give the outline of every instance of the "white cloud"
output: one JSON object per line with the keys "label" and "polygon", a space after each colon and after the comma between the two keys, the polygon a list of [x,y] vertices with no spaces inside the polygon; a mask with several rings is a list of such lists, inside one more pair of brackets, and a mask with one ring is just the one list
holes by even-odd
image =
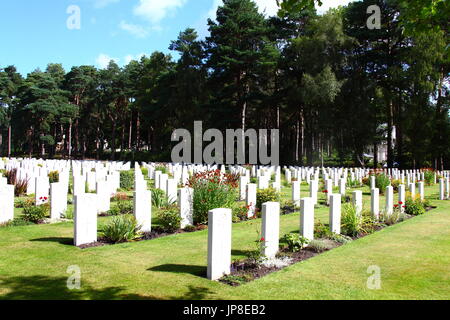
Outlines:
{"label": "white cloud", "polygon": [[135,15],[139,16],[149,21],[153,24],[157,24],[170,14],[171,14],[177,9],[183,7],[187,0],[139,0],[139,4],[135,7],[133,11]]}
{"label": "white cloud", "polygon": [[94,0],[94,7],[97,8],[103,8],[109,5],[110,4],[119,2],[121,0]]}
{"label": "white cloud", "polygon": [[[272,16],[277,14],[278,10],[278,7],[275,0],[253,0],[256,4],[258,6],[258,10],[260,13],[264,13],[268,16]],[[223,5],[223,1],[221,0],[213,0],[213,3],[211,8],[208,12],[207,14],[207,18],[215,19],[216,18],[216,14],[218,7]]]}
{"label": "white cloud", "polygon": [[345,6],[351,2],[353,2],[356,0],[323,0],[323,3],[321,7],[316,6],[317,8],[317,12],[320,14],[322,14],[326,12],[331,8],[336,8],[339,6]]}
{"label": "white cloud", "polygon": [[138,38],[143,38],[147,37],[148,33],[148,29],[144,28],[143,26],[132,24],[130,24],[124,21],[121,21],[119,25],[120,29],[121,29],[128,32],[134,36],[135,36]]}
{"label": "white cloud", "polygon": [[254,0],[254,2],[258,5],[259,11],[259,12],[264,13],[268,16],[273,16],[277,14],[279,8],[278,7],[275,0]]}
{"label": "white cloud", "polygon": [[113,58],[106,54],[102,53],[96,58],[96,63],[98,67],[102,69],[106,69],[108,65],[111,60],[116,61],[114,62],[119,63],[120,59],[116,58]]}
{"label": "white cloud", "polygon": [[[268,16],[272,16],[277,14],[279,8],[278,7],[275,0],[254,0],[258,7],[260,13],[264,13]],[[340,5],[344,6],[351,2],[356,0],[322,0],[323,3],[321,7],[317,6],[318,13],[324,13],[330,9],[330,8],[334,8],[340,6]],[[216,19],[216,14],[217,8],[223,4],[223,0],[214,0],[211,8],[208,12],[207,16],[209,18]]]}
{"label": "white cloud", "polygon": [[129,64],[129,63],[133,60],[139,61],[142,57],[146,55],[145,53],[139,53],[141,54],[134,55],[130,54],[125,56],[124,61],[125,65]]}

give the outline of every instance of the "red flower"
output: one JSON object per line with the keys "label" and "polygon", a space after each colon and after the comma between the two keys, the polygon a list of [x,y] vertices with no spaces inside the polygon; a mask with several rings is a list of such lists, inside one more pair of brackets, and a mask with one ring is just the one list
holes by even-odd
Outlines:
{"label": "red flower", "polygon": [[401,201],[400,200],[399,205],[403,205],[403,202]]}
{"label": "red flower", "polygon": [[263,236],[260,240],[260,242],[264,242],[265,240],[265,238]]}
{"label": "red flower", "polygon": [[45,202],[47,200],[49,199],[46,197],[44,197]]}
{"label": "red flower", "polygon": [[396,205],[394,205],[395,208],[399,208],[398,207],[397,203]]}
{"label": "red flower", "polygon": [[403,206],[403,208],[406,208],[406,206]]}

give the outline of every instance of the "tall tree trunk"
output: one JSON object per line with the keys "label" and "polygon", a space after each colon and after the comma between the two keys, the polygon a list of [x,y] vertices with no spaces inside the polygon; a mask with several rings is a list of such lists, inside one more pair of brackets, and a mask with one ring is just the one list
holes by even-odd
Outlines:
{"label": "tall tree trunk", "polygon": [[69,159],[71,159],[72,153],[72,120],[71,118],[69,122],[68,137],[68,155]]}
{"label": "tall tree trunk", "polygon": [[389,101],[387,105],[388,109],[387,111],[388,117],[388,123],[387,144],[388,151],[387,158],[387,164],[389,168],[393,168],[393,155],[394,157],[393,150],[392,140],[393,122],[393,105],[392,98],[389,98]]}
{"label": "tall tree trunk", "polygon": [[129,134],[128,145],[128,149],[131,150],[132,148],[132,115],[129,122]]}
{"label": "tall tree trunk", "polygon": [[12,130],[11,126],[8,126],[8,158],[12,157],[11,156],[11,136]]}
{"label": "tall tree trunk", "polygon": [[137,151],[140,151],[140,145],[141,147],[140,140],[140,116],[139,112],[137,112],[136,121],[136,147]]}
{"label": "tall tree trunk", "polygon": [[378,144],[376,143],[374,143],[374,147],[373,151],[374,155],[374,169],[377,169],[378,167]]}

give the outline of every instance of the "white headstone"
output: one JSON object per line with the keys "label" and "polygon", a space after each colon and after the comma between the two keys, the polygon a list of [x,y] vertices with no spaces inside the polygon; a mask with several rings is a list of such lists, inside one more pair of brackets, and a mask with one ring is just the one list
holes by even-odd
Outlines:
{"label": "white headstone", "polygon": [[178,205],[180,209],[181,221],[181,228],[183,229],[189,225],[193,225],[194,224],[193,219],[193,189],[191,188],[187,188],[187,187],[178,190]]}
{"label": "white headstone", "polygon": [[310,240],[314,240],[314,203],[312,198],[302,198],[301,200],[301,204],[300,227],[300,235]]}
{"label": "white headstone", "polygon": [[217,280],[226,275],[230,274],[231,260],[231,238],[232,234],[231,230],[232,224],[232,210],[223,208],[219,209],[215,209],[208,212],[208,245],[207,278],[210,280]]}
{"label": "white headstone", "polygon": [[267,257],[272,258],[277,254],[279,248],[280,218],[280,204],[277,202],[268,202],[263,204],[262,205],[262,239],[264,239],[262,242],[263,247],[262,250],[263,255]]}
{"label": "white headstone", "polygon": [[97,241],[97,194],[83,194],[75,197],[74,224],[74,242],[75,246],[81,246],[81,245],[93,243]]}
{"label": "white headstone", "polygon": [[133,205],[134,203],[133,210],[134,216],[138,224],[141,225],[141,232],[150,232],[151,230],[152,208],[151,191],[147,190],[140,190],[134,192],[134,200]]}
{"label": "white headstone", "polygon": [[340,234],[341,232],[341,200],[342,198],[340,194],[331,194],[330,197],[330,213],[329,217],[330,231],[336,234]]}

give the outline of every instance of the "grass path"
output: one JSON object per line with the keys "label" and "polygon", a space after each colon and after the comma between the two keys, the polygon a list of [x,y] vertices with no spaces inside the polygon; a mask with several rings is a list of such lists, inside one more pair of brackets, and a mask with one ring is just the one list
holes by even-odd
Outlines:
{"label": "grass path", "polygon": [[[426,188],[427,195],[438,208],[422,216],[414,218],[260,279],[236,288],[204,279],[206,271],[207,231],[175,235],[150,241],[123,244],[82,250],[72,246],[73,223],[5,228],[0,228],[0,299],[282,299],[450,299],[450,201],[436,201],[437,187]],[[246,251],[252,249],[261,221],[254,220],[233,225],[232,259],[244,258]],[[366,284],[369,275],[366,268],[374,264],[381,268],[382,290],[368,290]],[[75,264],[81,268],[81,290],[68,290],[66,284],[68,276],[67,267]],[[281,216],[281,234],[298,230],[299,214]],[[316,210],[316,220],[328,223],[328,208],[322,207]],[[364,199],[366,206],[370,205],[366,187]]]}

